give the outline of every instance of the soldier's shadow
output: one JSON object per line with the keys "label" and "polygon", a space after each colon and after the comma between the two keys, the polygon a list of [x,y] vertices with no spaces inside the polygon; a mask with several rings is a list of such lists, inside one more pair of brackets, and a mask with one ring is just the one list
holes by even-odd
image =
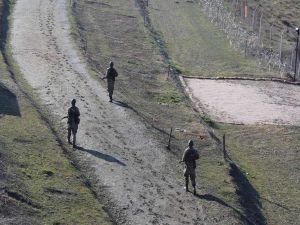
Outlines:
{"label": "soldier's shadow", "polygon": [[76,147],[77,150],[78,148],[78,150],[86,152],[100,159],[102,159],[109,162],[116,163],[122,166],[126,166],[127,165],[114,157],[110,155],[102,153],[98,151],[89,149],[86,149],[82,147]]}

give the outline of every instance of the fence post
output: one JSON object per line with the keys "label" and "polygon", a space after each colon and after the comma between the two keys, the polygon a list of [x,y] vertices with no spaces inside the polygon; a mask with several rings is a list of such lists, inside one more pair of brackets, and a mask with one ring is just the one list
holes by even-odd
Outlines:
{"label": "fence post", "polygon": [[226,160],[226,146],[225,137],[225,133],[223,136],[223,144],[222,142],[223,146],[223,158],[225,162]]}
{"label": "fence post", "polygon": [[259,27],[259,40],[261,43],[261,33],[262,25],[262,21],[263,13],[261,12],[260,20]]}
{"label": "fence post", "polygon": [[255,31],[255,20],[256,12],[258,7],[257,6],[253,12],[252,17],[252,30]]}
{"label": "fence post", "polygon": [[283,34],[283,30],[281,33],[280,44],[279,55],[280,59],[280,63],[282,63],[282,48]]}
{"label": "fence post", "polygon": [[297,77],[300,78],[299,76],[300,72],[300,68],[299,70],[300,66],[300,62],[299,63],[298,65],[297,69],[298,67],[297,73]]}
{"label": "fence post", "polygon": [[272,39],[272,32],[273,24],[271,23],[270,27],[270,31],[269,35],[270,43]]}
{"label": "fence post", "polygon": [[248,43],[248,39],[246,37],[245,43],[245,47],[244,52],[246,58],[247,55],[247,49]]}
{"label": "fence post", "polygon": [[172,133],[172,129],[171,127],[169,135],[168,145],[165,147],[170,150],[171,139]]}

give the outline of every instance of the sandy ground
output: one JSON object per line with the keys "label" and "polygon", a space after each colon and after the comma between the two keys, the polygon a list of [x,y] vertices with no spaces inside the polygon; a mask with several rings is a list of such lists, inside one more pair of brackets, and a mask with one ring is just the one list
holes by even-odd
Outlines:
{"label": "sandy ground", "polygon": [[[13,55],[28,82],[40,96],[43,104],[48,109],[58,118],[65,116],[72,98],[76,98],[82,115],[78,138],[78,143],[82,148],[78,151],[78,158],[88,163],[90,167],[94,172],[96,182],[103,187],[111,200],[117,206],[110,211],[114,216],[124,218],[118,223],[127,224],[222,224],[221,218],[212,220],[206,216],[205,209],[192,194],[186,194],[183,189],[183,180],[176,178],[174,170],[167,163],[167,155],[163,145],[156,140],[153,135],[134,113],[116,103],[109,103],[106,91],[100,83],[89,76],[83,59],[79,54],[71,40],[67,14],[67,1],[61,0],[18,0],[13,13],[13,24],[11,36],[11,42]],[[230,222],[230,218],[223,218]],[[60,122],[65,126],[65,122]]]}
{"label": "sandy ground", "polygon": [[300,125],[300,105],[299,101],[300,97],[300,86],[290,85],[276,82],[262,81],[223,81],[211,80],[189,79],[184,79],[195,100],[201,103],[205,111],[216,121],[228,123],[255,124],[267,124]]}

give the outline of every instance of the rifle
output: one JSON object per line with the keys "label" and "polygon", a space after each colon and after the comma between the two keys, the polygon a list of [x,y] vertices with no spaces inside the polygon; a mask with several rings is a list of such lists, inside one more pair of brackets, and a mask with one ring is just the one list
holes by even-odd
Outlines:
{"label": "rifle", "polygon": [[61,120],[66,119],[64,118],[68,118],[68,116],[64,116]]}

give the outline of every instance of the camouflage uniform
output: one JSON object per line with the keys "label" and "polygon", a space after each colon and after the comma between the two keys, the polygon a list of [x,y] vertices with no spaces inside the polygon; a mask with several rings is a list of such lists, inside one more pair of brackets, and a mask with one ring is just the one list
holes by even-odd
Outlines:
{"label": "camouflage uniform", "polygon": [[189,146],[184,152],[182,158],[182,160],[185,164],[184,174],[186,183],[186,191],[188,191],[189,177],[194,188],[194,193],[196,193],[196,188],[195,190],[196,184],[195,178],[196,176],[195,170],[196,166],[196,160],[200,159],[199,158],[199,155],[197,151],[193,148],[193,144],[189,144]]}
{"label": "camouflage uniform", "polygon": [[80,113],[78,108],[74,105],[71,105],[73,106],[69,108],[68,113],[68,142],[71,143],[70,138],[72,132],[73,138],[73,147],[77,146],[76,145],[76,136],[78,128],[78,124],[80,123],[80,118],[79,120]]}
{"label": "camouflage uniform", "polygon": [[114,89],[115,77],[119,76],[118,75],[117,71],[113,68],[113,64],[111,61],[110,66],[111,67],[107,69],[106,77],[104,78],[107,78],[107,89],[109,94],[110,102],[112,102],[112,98]]}

